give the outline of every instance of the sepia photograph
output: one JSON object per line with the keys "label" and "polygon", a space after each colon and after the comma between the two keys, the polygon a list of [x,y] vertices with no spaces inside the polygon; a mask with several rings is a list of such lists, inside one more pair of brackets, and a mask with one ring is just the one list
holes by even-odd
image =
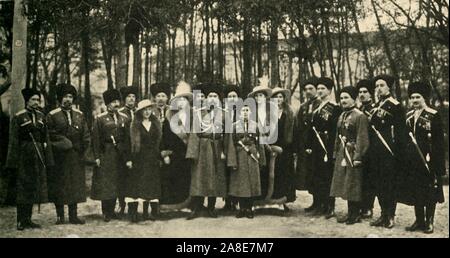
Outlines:
{"label": "sepia photograph", "polygon": [[[0,0],[0,238],[170,238],[174,243],[168,250],[180,254],[258,253],[273,254],[281,245],[268,239],[306,238],[449,238],[449,41],[449,0],[45,0]],[[204,238],[224,240],[214,244]]]}

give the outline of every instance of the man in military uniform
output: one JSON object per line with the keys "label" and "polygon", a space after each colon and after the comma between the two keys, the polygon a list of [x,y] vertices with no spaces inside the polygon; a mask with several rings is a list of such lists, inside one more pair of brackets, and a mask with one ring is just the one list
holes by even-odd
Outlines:
{"label": "man in military uniform", "polygon": [[11,122],[11,126],[8,153],[6,164],[6,168],[11,170],[16,170],[17,178],[17,230],[23,230],[27,228],[39,228],[41,226],[31,221],[33,204],[39,204],[47,202],[48,197],[47,190],[47,175],[46,168],[53,165],[53,159],[51,149],[49,145],[48,133],[44,114],[38,110],[40,101],[40,92],[33,89],[27,88],[21,91],[25,101],[26,108],[15,114]]}
{"label": "man in military uniform", "polygon": [[313,196],[313,204],[305,209],[306,212],[310,212],[316,209],[318,204],[317,200],[317,196],[315,196],[311,190],[311,180],[312,172],[311,168],[312,164],[311,159],[308,158],[306,151],[305,144],[308,137],[314,136],[311,132],[311,124],[312,114],[315,109],[317,109],[321,102],[317,95],[317,78],[313,77],[303,83],[301,89],[304,93],[307,100],[302,104],[301,104],[296,118],[294,132],[294,147],[297,154],[296,181],[296,186],[297,190],[308,190]]}
{"label": "man in military uniform", "polygon": [[407,164],[408,168],[405,172],[404,180],[402,180],[402,185],[399,189],[398,201],[414,207],[415,215],[415,220],[413,224],[405,229],[408,231],[422,231],[430,235],[434,230],[434,216],[437,203],[442,203],[445,201],[442,183],[446,173],[445,164],[445,150],[444,131],[440,112],[432,108],[427,105],[431,96],[431,88],[428,82],[412,82],[408,87],[408,93],[413,109],[407,113],[406,124],[409,136],[406,150]]}
{"label": "man in military uniform", "polygon": [[48,172],[49,201],[54,202],[56,208],[57,220],[56,224],[65,224],[64,209],[64,205],[68,205],[69,217],[69,223],[74,224],[84,224],[85,222],[77,217],[77,203],[86,202],[85,163],[87,160],[87,155],[91,142],[89,130],[83,113],[77,109],[73,107],[73,101],[76,100],[77,92],[74,86],[66,84],[59,84],[57,95],[60,107],[50,111],[47,117],[47,124],[52,148],[54,152],[54,157],[58,162]]}
{"label": "man in military uniform", "polygon": [[[138,91],[139,93],[138,87],[134,86],[124,87],[120,88],[121,96],[123,100],[124,106],[119,109],[120,113],[127,115],[130,121],[134,120],[134,114],[138,100]],[[124,194],[126,187],[126,180],[125,173],[119,173],[119,183],[118,187],[119,195],[119,217],[123,218],[125,212],[126,204]],[[121,169],[122,172],[126,170],[125,166],[123,169]]]}
{"label": "man in military uniform", "polygon": [[379,75],[373,79],[376,93],[379,99],[369,117],[369,130],[372,130],[370,142],[371,146],[369,150],[370,160],[370,169],[373,174],[375,181],[376,195],[378,198],[381,209],[381,215],[377,220],[372,222],[370,226],[383,226],[387,228],[392,228],[395,224],[394,220],[396,208],[396,189],[401,169],[403,169],[403,151],[405,147],[406,136],[405,123],[405,112],[398,100],[392,97],[390,92],[396,80],[391,76],[387,75]]}
{"label": "man in military uniform", "polygon": [[160,83],[156,83],[151,85],[150,88],[150,92],[152,96],[153,100],[157,105],[155,107],[155,111],[154,109],[155,116],[157,116],[160,122],[163,123],[164,119],[165,119],[166,113],[169,108],[167,104],[170,97],[171,88],[169,84],[167,83],[162,82]]}
{"label": "man in military uniform", "polygon": [[335,198],[330,196],[331,181],[333,176],[333,155],[336,133],[337,121],[341,112],[340,106],[330,100],[330,94],[334,84],[333,80],[329,78],[323,77],[318,79],[317,84],[317,89],[318,95],[321,101],[320,105],[313,111],[311,123],[312,134],[308,135],[306,152],[311,155],[312,165],[312,178],[311,191],[316,198],[317,205],[313,215],[325,215],[325,218],[328,219],[335,216],[334,208],[335,204]]}
{"label": "man in military uniform", "polygon": [[117,197],[119,197],[119,181],[121,173],[126,173],[123,163],[128,169],[132,168],[132,163],[130,159],[130,147],[129,132],[130,120],[128,116],[118,111],[120,104],[120,92],[114,89],[103,92],[104,101],[107,106],[107,111],[97,116],[94,121],[92,133],[93,153],[96,164],[93,175],[91,197],[95,200],[100,200],[102,204],[102,212],[104,217],[104,221],[107,222],[116,217],[114,211]]}
{"label": "man in military uniform", "polygon": [[[224,111],[226,131],[224,132],[231,132],[233,129],[233,124],[239,120],[239,113],[237,105],[238,101],[241,96],[239,87],[236,85],[226,85],[224,89],[224,95],[226,99],[224,102]],[[225,199],[225,203],[222,209],[224,211],[237,211],[237,199],[232,196],[227,196]],[[231,168],[227,167],[226,175],[227,177],[227,186],[230,182],[230,177],[233,172]],[[229,142],[227,137],[232,136],[229,134],[225,134],[225,138],[224,143],[225,144],[224,149],[227,150],[228,148],[227,144]]]}
{"label": "man in military uniform", "polygon": [[[361,218],[372,218],[373,214],[373,207],[375,199],[375,190],[373,174],[370,168],[370,156],[366,154],[363,163],[364,163],[362,177],[363,175],[362,194],[363,194],[361,204]],[[358,97],[360,102],[359,109],[361,111],[368,117],[370,116],[372,110],[375,106],[374,100],[374,85],[372,81],[367,79],[363,79],[358,82],[356,86],[358,93]],[[374,133],[372,129],[369,130],[369,135]],[[369,147],[370,150],[370,144]]]}

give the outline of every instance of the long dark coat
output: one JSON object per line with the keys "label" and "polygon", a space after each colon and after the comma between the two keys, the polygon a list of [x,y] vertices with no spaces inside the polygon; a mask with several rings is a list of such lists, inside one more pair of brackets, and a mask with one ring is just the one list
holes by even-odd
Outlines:
{"label": "long dark coat", "polygon": [[127,172],[126,183],[125,197],[148,199],[146,200],[155,199],[159,199],[161,196],[161,182],[160,167],[161,157],[160,150],[161,134],[162,136],[161,127],[159,121],[153,114],[150,118],[151,122],[151,126],[148,132],[141,123],[135,124],[138,128],[140,135],[140,151],[131,153],[131,159],[133,163],[133,168]]}
{"label": "long dark coat", "polygon": [[312,137],[311,130],[312,112],[320,105],[320,101],[317,97],[307,101],[301,105],[297,114],[295,124],[293,138],[294,151],[297,153],[297,157],[295,181],[296,189],[299,190],[310,190],[311,186],[312,176],[312,160],[309,155],[306,154],[306,149],[305,147],[308,137]]}
{"label": "long dark coat", "polygon": [[[329,193],[332,179],[334,166],[332,158],[336,136],[337,121],[341,112],[340,108],[337,104],[331,102],[323,103],[313,112],[311,127],[316,129],[326,148],[327,154],[325,152],[320,143],[316,134],[312,131],[311,131],[307,140],[307,148],[311,149],[312,170],[311,185],[309,192],[318,196],[323,199],[329,197]],[[327,155],[327,161],[323,158]]]}
{"label": "long dark coat", "polygon": [[[6,167],[11,169],[15,169],[17,173],[17,183],[16,187],[17,195],[17,204],[27,204],[44,203],[48,201],[47,172],[38,155],[38,151],[47,167],[53,166],[53,158],[45,119],[45,115],[39,111],[35,111],[35,123],[33,123],[31,111],[25,109],[16,113],[11,122],[11,132],[9,140],[9,146]],[[33,136],[36,145],[34,145],[31,135]]]}
{"label": "long dark coat", "polygon": [[117,112],[117,124],[114,120],[113,113],[107,112],[98,115],[94,121],[92,133],[92,143],[94,159],[100,159],[100,167],[95,167],[92,180],[91,198],[95,200],[109,200],[119,197],[119,179],[127,172],[123,164],[130,159],[129,155],[130,151],[129,130],[130,119],[124,114]]}
{"label": "long dark coat", "polygon": [[162,197],[160,202],[164,204],[176,204],[185,201],[189,196],[191,176],[191,161],[186,158],[186,154],[189,128],[184,128],[184,130],[176,133],[171,130],[170,123],[173,116],[170,111],[169,111],[164,122],[162,130],[163,131],[162,136],[161,147],[160,147],[163,159],[166,155],[170,157],[170,164],[163,163],[161,175],[162,183]]}
{"label": "long dark coat", "polygon": [[[384,100],[379,101],[371,112],[369,119],[369,130],[373,130],[370,136],[370,146],[368,154],[370,157],[370,169],[374,176],[376,192],[377,196],[384,196],[389,199],[395,199],[398,188],[402,173],[405,164],[404,155],[406,138],[405,113],[400,103],[392,97],[389,97]],[[394,155],[390,154],[388,150],[383,144],[372,128],[372,125],[378,130],[390,147]]]}
{"label": "long dark coat", "polygon": [[[245,127],[243,121],[239,121],[233,126],[234,132],[231,136],[227,138],[229,141],[227,145],[227,165],[230,169],[229,190],[229,195],[236,197],[256,197],[261,195],[260,167],[265,165],[265,152],[263,146],[258,143],[258,138],[257,122],[249,123],[248,130],[246,133],[244,129]],[[245,145],[254,156],[254,157],[258,159],[259,163],[254,160],[239,143],[240,142]]]}
{"label": "long dark coat", "polygon": [[368,125],[368,119],[362,112],[355,108],[344,112],[340,116],[337,125],[337,133],[335,143],[335,147],[333,155],[335,159],[335,163],[332,182],[331,186],[330,195],[334,197],[339,197],[345,200],[358,202],[362,200],[363,169],[364,163],[362,165],[352,167],[349,160],[345,155],[345,151],[344,146],[339,136],[343,138],[352,162],[358,161],[363,162],[366,153],[369,146]]}
{"label": "long dark coat", "polygon": [[296,190],[294,182],[295,174],[294,160],[292,143],[293,137],[293,131],[294,119],[292,110],[289,108],[284,110],[278,120],[278,135],[276,143],[274,145],[280,146],[284,151],[277,157],[275,164],[274,183],[274,190],[272,198],[277,199],[284,197],[286,197],[288,202],[293,202],[296,198]]}
{"label": "long dark coat", "polygon": [[[404,182],[400,188],[398,201],[410,205],[416,205],[423,206],[431,204],[440,203],[444,202],[444,197],[442,185],[442,178],[445,174],[445,148],[443,128],[440,115],[436,110],[429,108],[425,108],[421,113],[416,122],[414,116],[414,111],[410,111],[407,115],[406,123],[408,131],[412,133],[415,138],[424,157],[428,164],[431,174],[427,170],[418,152],[413,143],[411,138],[408,138],[406,152],[408,169],[404,170]],[[433,183],[436,178],[436,185]]]}
{"label": "long dark coat", "polygon": [[70,124],[67,116],[60,107],[51,111],[47,116],[47,124],[49,132],[51,145],[54,152],[54,157],[57,161],[54,167],[48,170],[49,201],[59,204],[70,204],[84,202],[86,201],[86,189],[85,166],[88,151],[91,142],[90,135],[85,118],[81,111],[74,109],[70,110],[71,123]]}
{"label": "long dark coat", "polygon": [[[223,134],[219,133],[222,127],[222,122],[219,118],[214,125],[214,134],[213,131],[213,127],[205,128],[189,135],[188,146],[186,154],[186,158],[191,159],[191,175],[190,196],[217,197],[227,197],[226,169],[225,159],[221,159],[221,153],[225,153],[223,139]],[[206,115],[206,111],[202,110],[203,111],[195,111],[193,115],[200,115],[202,118],[201,123],[206,126],[211,125],[211,117]]]}

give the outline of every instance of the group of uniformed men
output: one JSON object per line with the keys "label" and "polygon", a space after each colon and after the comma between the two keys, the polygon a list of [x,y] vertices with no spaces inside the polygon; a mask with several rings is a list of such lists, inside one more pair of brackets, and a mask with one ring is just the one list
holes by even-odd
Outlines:
{"label": "group of uniformed men", "polygon": [[[306,100],[292,119],[282,120],[285,125],[278,133],[280,137],[290,136],[292,144],[282,146],[289,157],[282,162],[292,162],[292,174],[283,174],[284,182],[278,186],[283,168],[291,168],[290,164],[279,163],[280,169],[275,165],[275,174],[268,169],[264,173],[264,167],[270,167],[269,156],[276,156],[278,148],[257,145],[258,131],[248,133],[248,114],[254,112],[265,119],[264,112],[244,108],[235,115],[244,117],[243,133],[231,137],[215,132],[215,124],[205,118],[206,110],[188,111],[203,116],[202,125],[210,129],[197,133],[170,131],[170,118],[174,113],[167,105],[176,100],[180,109],[192,102],[192,92],[182,88],[171,97],[170,84],[158,83],[151,86],[152,101],[145,99],[138,103],[138,89],[132,86],[108,90],[102,94],[107,111],[96,116],[91,129],[83,113],[73,106],[78,94],[73,85],[61,84],[58,88],[59,107],[45,114],[39,108],[41,94],[36,90],[27,88],[22,91],[26,107],[12,117],[6,168],[17,173],[17,230],[41,227],[31,220],[33,204],[40,204],[49,201],[55,204],[58,225],[65,223],[64,205],[68,205],[68,222],[72,224],[85,224],[77,213],[77,204],[86,201],[86,188],[85,165],[94,165],[91,194],[91,199],[100,200],[104,222],[123,217],[128,203],[128,213],[132,222],[138,222],[137,211],[138,203],[143,203],[143,218],[155,220],[160,216],[160,206],[191,209],[188,219],[197,217],[203,205],[204,197],[208,197],[208,216],[218,217],[214,209],[216,197],[225,197],[227,209],[235,209],[238,202],[240,210],[236,217],[253,218],[253,202],[256,196],[279,191],[284,197],[290,194],[282,191],[291,183],[294,195],[289,202],[295,199],[295,189],[309,191],[313,198],[311,206],[305,209],[306,213],[327,218],[335,217],[335,198],[340,197],[348,201],[348,214],[336,220],[340,223],[354,224],[371,217],[376,196],[382,213],[371,225],[393,228],[397,201],[414,206],[416,221],[406,230],[432,233],[436,203],[444,201],[441,178],[445,173],[444,135],[439,113],[428,105],[431,92],[428,83],[414,82],[409,84],[408,93],[412,107],[407,114],[401,103],[390,94],[396,80],[392,76],[380,75],[374,78],[359,81],[356,86],[346,86],[336,95],[339,105],[329,98],[335,82],[328,78],[312,78],[301,84]],[[201,91],[201,98],[215,100],[240,96],[239,87],[202,84],[193,88]],[[256,87],[249,96],[257,99],[260,93],[268,99],[275,97],[287,103],[291,93],[285,90]],[[180,114],[178,125],[190,127],[185,115]],[[117,199],[120,205],[118,215],[115,210]],[[261,184],[270,186],[265,191]],[[235,129],[241,125],[235,123]]]}

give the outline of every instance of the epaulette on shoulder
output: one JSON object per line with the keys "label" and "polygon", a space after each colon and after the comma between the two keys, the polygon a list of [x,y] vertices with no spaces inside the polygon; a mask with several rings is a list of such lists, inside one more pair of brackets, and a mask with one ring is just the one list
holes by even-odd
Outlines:
{"label": "epaulette on shoulder", "polygon": [[61,111],[61,108],[57,108],[55,109],[54,109],[48,113],[51,115],[53,115]]}
{"label": "epaulette on shoulder", "polygon": [[108,112],[106,111],[102,113],[101,113],[96,116],[98,118],[100,118],[108,114]]}
{"label": "epaulette on shoulder", "polygon": [[125,110],[125,107],[122,107],[117,110],[120,112],[121,112]]}
{"label": "epaulette on shoulder", "polygon": [[128,118],[128,115],[119,111],[118,114],[127,118]]}
{"label": "epaulette on shoulder", "polygon": [[389,97],[388,100],[395,105],[399,105],[401,103],[399,101],[392,97]]}
{"label": "epaulette on shoulder", "polygon": [[355,107],[354,112],[355,112],[359,114],[364,114],[360,109],[356,108]]}
{"label": "epaulette on shoulder", "polygon": [[23,114],[27,112],[27,111],[28,110],[24,109],[19,111],[15,114],[17,116]]}
{"label": "epaulette on shoulder", "polygon": [[429,113],[433,114],[433,115],[437,113],[438,111],[429,107],[426,107],[425,110],[426,111]]}
{"label": "epaulette on shoulder", "polygon": [[77,113],[82,114],[83,114],[83,112],[77,109],[73,108],[72,110]]}

